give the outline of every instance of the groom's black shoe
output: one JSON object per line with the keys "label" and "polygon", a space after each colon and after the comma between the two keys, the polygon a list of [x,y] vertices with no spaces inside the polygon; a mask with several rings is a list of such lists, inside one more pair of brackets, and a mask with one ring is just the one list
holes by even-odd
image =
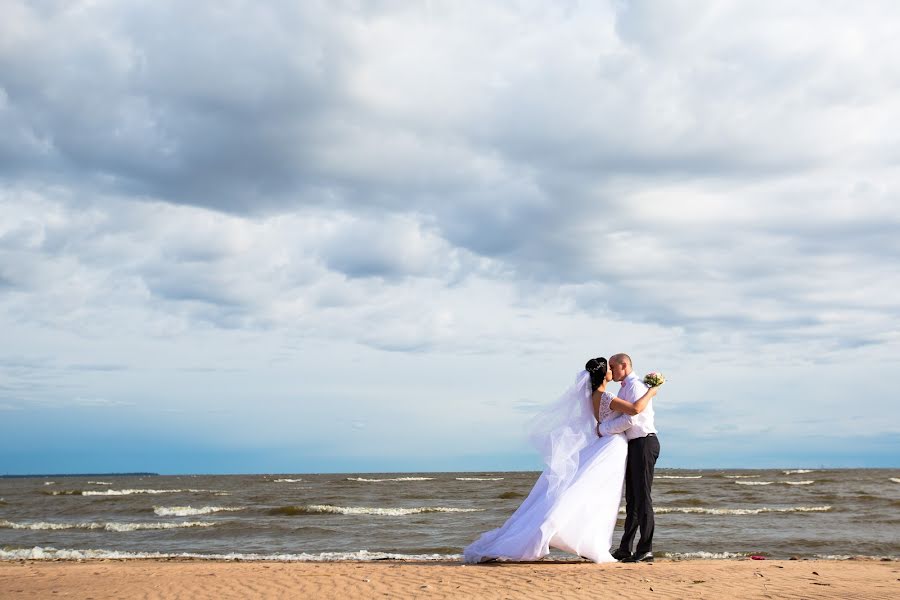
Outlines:
{"label": "groom's black shoe", "polygon": [[620,561],[625,561],[632,557],[632,553],[629,551],[620,548],[612,553],[612,557]]}
{"label": "groom's black shoe", "polygon": [[636,554],[626,559],[621,561],[625,563],[650,562],[654,562],[654,557],[652,552],[646,552],[642,554]]}

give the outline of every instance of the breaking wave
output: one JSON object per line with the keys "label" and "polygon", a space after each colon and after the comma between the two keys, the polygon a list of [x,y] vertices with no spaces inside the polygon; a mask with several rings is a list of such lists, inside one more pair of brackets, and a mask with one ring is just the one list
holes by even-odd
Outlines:
{"label": "breaking wave", "polygon": [[173,507],[154,507],[154,513],[159,516],[175,516],[179,517],[205,515],[212,514],[218,512],[230,512],[243,510],[243,507],[225,507],[207,506],[198,508],[194,508],[190,506],[175,506]]}
{"label": "breaking wave", "polygon": [[227,492],[222,492],[214,490],[188,489],[170,489],[166,490],[154,489],[93,490],[84,490],[76,489],[74,490],[68,490],[48,491],[43,493],[56,496],[63,495],[98,496],[121,496],[141,494],[156,494],[179,493],[214,493],[217,495],[227,495]]}
{"label": "breaking wave", "polygon": [[114,485],[110,482],[96,481],[89,481],[86,483],[90,484],[101,485]]}
{"label": "breaking wave", "polygon": [[761,476],[759,475],[723,475],[724,478],[736,479],[751,478],[757,478]]}
{"label": "breaking wave", "polygon": [[17,523],[4,520],[0,520],[0,528],[23,530],[67,530],[71,529],[102,530],[113,532],[125,532],[141,530],[157,530],[199,527],[210,527],[216,524],[212,522],[205,522],[187,521],[179,523],[165,523],[143,522],[139,523],[105,522],[57,523],[44,522]]}
{"label": "breaking wave", "polygon": [[457,477],[456,480],[459,481],[498,481],[505,479],[502,477]]}
{"label": "breaking wave", "polygon": [[786,475],[797,474],[805,474],[814,472],[814,470],[806,469],[796,469],[794,470],[786,470],[782,472]]}
{"label": "breaking wave", "polygon": [[[833,508],[830,506],[815,506],[811,507],[801,506],[795,507],[773,508],[765,507],[748,509],[728,508],[679,507],[655,507],[654,512],[658,514],[668,514],[672,513],[691,514],[726,515],[753,515],[765,513],[797,513],[820,512],[829,512]],[[623,507],[618,511],[624,515],[625,511]]]}
{"label": "breaking wave", "polygon": [[769,481],[736,481],[733,483],[740,485],[746,485],[761,486],[770,485],[775,482]]}
{"label": "breaking wave", "polygon": [[697,552],[687,552],[683,553],[673,552],[667,552],[663,553],[663,557],[679,560],[690,559],[733,559],[744,558],[750,556],[750,553],[741,553],[723,552],[717,553],[711,552],[699,551]]}
{"label": "breaking wave", "polygon": [[654,476],[654,479],[699,479],[703,477],[702,475],[690,476],[684,476],[664,475]]}
{"label": "breaking wave", "polygon": [[815,481],[813,480],[805,480],[803,481],[789,481],[781,482],[788,485],[810,485],[815,483]]}
{"label": "breaking wave", "polygon": [[367,482],[385,482],[408,481],[423,481],[432,480],[435,478],[429,477],[406,477],[390,478],[376,479],[357,477],[347,477],[346,481]]}
{"label": "breaking wave", "polygon": [[268,512],[274,515],[332,514],[353,515],[402,516],[426,513],[457,513],[480,512],[485,509],[440,507],[388,508],[358,507],[344,507],[329,505],[307,505],[301,506],[293,505],[273,509]]}
{"label": "breaking wave", "polygon": [[294,483],[303,481],[302,478],[290,479],[292,478],[281,478],[279,479],[272,480],[275,482],[282,483]]}

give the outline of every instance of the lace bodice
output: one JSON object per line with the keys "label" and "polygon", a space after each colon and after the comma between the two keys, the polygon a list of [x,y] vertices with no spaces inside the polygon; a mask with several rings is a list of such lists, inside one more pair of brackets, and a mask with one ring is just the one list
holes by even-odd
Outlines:
{"label": "lace bodice", "polygon": [[599,408],[599,418],[600,422],[606,421],[615,416],[619,416],[619,413],[615,413],[610,408],[610,403],[615,397],[614,395],[608,392],[604,391],[601,396]]}

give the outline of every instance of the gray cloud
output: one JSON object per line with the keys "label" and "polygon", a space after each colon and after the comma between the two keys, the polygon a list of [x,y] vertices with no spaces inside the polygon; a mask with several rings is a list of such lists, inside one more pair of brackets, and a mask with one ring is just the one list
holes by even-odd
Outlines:
{"label": "gray cloud", "polygon": [[[888,133],[897,121],[900,84],[890,2],[846,8],[844,4],[615,2],[573,5],[481,3],[245,4],[4,3],[0,13],[0,322],[22,356],[48,356],[56,367],[2,365],[2,389],[49,398],[55,377],[69,398],[119,398],[120,389],[92,391],[98,376],[128,376],[137,361],[206,373],[259,373],[260,365],[222,364],[259,336],[264,365],[288,363],[332,343],[330,359],[367,352],[402,353],[419,368],[429,354],[541,362],[607,344],[668,356],[685,352],[717,364],[747,364],[760,355],[830,363],[850,350],[879,361],[897,352],[900,297],[897,141]],[[187,348],[176,365],[152,343],[176,343]]]}

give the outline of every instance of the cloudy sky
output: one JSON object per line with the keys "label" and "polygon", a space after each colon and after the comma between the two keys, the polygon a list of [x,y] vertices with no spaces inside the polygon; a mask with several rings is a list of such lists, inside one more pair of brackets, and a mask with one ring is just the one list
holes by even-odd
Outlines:
{"label": "cloudy sky", "polygon": [[540,466],[525,440],[524,424],[541,404],[555,400],[589,357],[629,351],[639,372],[662,370],[671,379],[655,401],[664,467],[899,466],[900,412],[894,381],[900,352],[900,10],[894,2],[845,2],[240,2],[0,1],[0,473],[143,470],[177,473],[528,469]]}

